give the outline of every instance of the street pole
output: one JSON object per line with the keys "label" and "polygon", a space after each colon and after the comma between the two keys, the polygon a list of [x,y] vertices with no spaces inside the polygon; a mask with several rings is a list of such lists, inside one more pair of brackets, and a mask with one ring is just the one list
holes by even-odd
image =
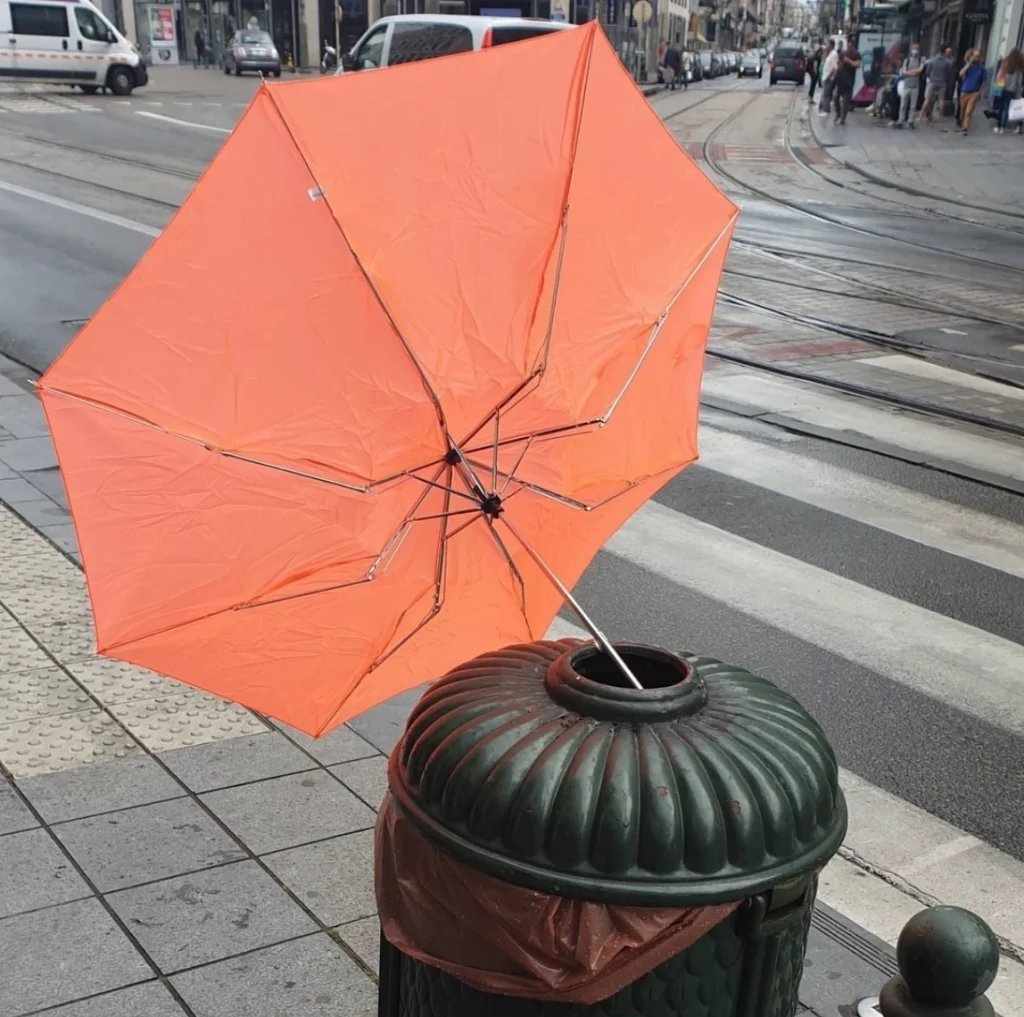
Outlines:
{"label": "street pole", "polygon": [[340,0],[335,0],[334,5],[334,28],[335,56],[340,67],[341,56],[340,49],[340,28],[342,17],[342,9],[340,5]]}

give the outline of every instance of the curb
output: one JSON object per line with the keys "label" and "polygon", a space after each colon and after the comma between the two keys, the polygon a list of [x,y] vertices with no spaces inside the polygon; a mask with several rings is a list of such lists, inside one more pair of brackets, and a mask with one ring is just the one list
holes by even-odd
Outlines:
{"label": "curb", "polygon": [[[936,194],[904,184],[897,183],[850,160],[836,158],[830,150],[834,145],[827,144],[818,133],[820,128],[812,115],[809,119],[811,133],[817,143],[837,164],[854,172],[865,179],[879,186],[926,199],[935,199]],[[957,195],[955,203],[975,210],[1024,220],[1024,213],[964,200],[962,196]]]}

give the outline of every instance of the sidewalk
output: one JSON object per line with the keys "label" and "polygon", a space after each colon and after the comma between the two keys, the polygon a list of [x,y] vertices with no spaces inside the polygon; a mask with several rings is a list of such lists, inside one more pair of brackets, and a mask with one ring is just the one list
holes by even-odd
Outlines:
{"label": "sidewalk", "polygon": [[995,135],[980,108],[976,110],[969,137],[959,133],[952,116],[919,126],[914,130],[890,128],[888,120],[869,118],[864,110],[852,110],[846,125],[836,126],[830,118],[812,114],[809,119],[815,139],[837,161],[876,183],[893,186],[930,197],[941,197],[982,209],[1024,217],[1024,138],[1013,133]]}
{"label": "sidewalk", "polygon": [[[378,937],[372,870],[374,813],[386,790],[386,759],[419,692],[407,693],[316,741],[205,694],[140,669],[95,656],[91,618],[60,478],[27,373],[0,361],[5,411],[0,426],[0,949],[6,977],[0,981],[0,1017],[23,1017],[43,1011],[62,1017],[169,1017],[203,1013],[223,1017],[371,1017],[375,1014]],[[800,997],[806,1011],[818,1017],[840,1017],[861,997],[875,994],[895,968],[891,949],[822,905],[815,913]]]}

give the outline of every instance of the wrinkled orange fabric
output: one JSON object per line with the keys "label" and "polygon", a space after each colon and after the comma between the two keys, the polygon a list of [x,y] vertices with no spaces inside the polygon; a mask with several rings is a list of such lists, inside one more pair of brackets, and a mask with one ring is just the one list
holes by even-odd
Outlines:
{"label": "wrinkled orange fabric", "polygon": [[[263,86],[193,192],[135,269],[45,375],[39,386],[61,465],[84,562],[101,653],[172,676],[317,735],[480,652],[542,636],[562,601],[511,529],[522,535],[570,588],[602,545],[645,500],[695,458],[699,390],[706,339],[736,210],[679,148],[638,92],[596,24],[522,43],[374,72]],[[503,514],[491,524],[459,473],[471,470],[503,496]],[[453,444],[462,450],[466,464],[445,461]]]}
{"label": "wrinkled orange fabric", "polygon": [[686,949],[720,923],[739,906],[738,902],[701,908],[650,908],[609,905],[573,900],[518,887],[471,869],[448,855],[421,834],[388,794],[377,818],[375,852],[375,880],[378,909],[384,936],[402,953],[443,970],[480,991],[535,999],[592,1004],[611,996]]}

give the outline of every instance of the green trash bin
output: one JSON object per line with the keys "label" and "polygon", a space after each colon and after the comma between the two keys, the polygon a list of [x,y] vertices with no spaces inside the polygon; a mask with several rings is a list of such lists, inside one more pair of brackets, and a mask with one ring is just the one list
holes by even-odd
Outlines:
{"label": "green trash bin", "polygon": [[469,868],[516,886],[564,898],[638,907],[701,907],[741,901],[736,910],[695,943],[608,998],[588,1005],[480,992],[437,967],[398,952],[382,935],[379,1017],[570,1017],[794,1017],[818,872],[840,846],[848,824],[835,756],[821,729],[796,700],[765,679],[719,661],[632,644],[615,644],[645,688],[633,690],[594,645],[567,640],[507,648],[466,663],[435,684],[421,699],[389,761],[389,787],[398,809],[432,845]]}

